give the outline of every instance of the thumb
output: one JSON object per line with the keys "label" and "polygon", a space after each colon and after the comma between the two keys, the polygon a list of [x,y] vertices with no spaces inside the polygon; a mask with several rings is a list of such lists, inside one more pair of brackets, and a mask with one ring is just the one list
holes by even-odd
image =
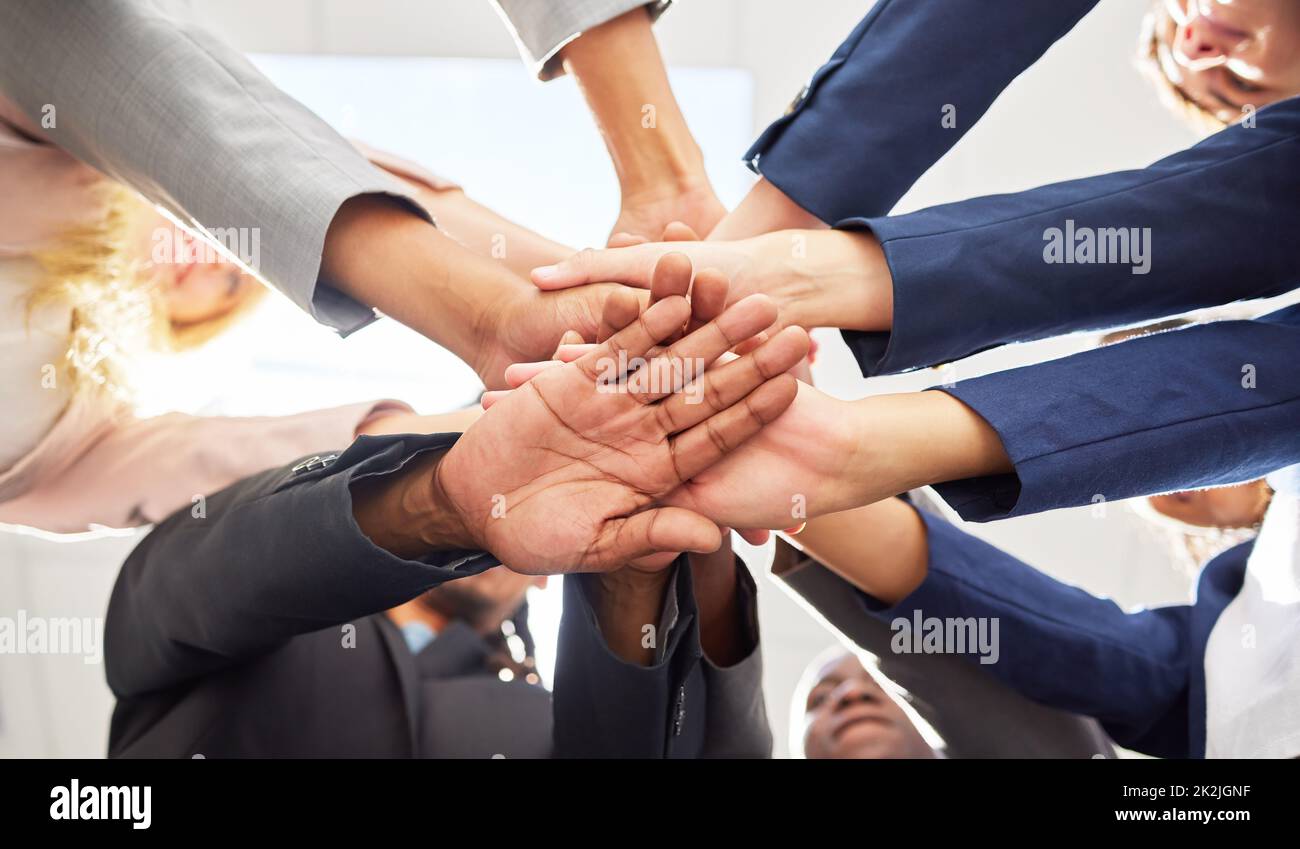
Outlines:
{"label": "thumb", "polygon": [[589,567],[603,572],[632,561],[667,552],[688,552],[709,553],[717,550],[722,544],[722,537],[717,524],[694,512],[679,507],[661,507],[643,511],[624,518],[607,521],[593,547],[593,551],[600,551],[599,562]]}
{"label": "thumb", "polygon": [[619,282],[640,288],[649,288],[656,253],[644,250],[645,246],[637,246],[600,250],[586,249],[555,265],[534,268],[531,273],[532,282],[539,288],[545,290],[561,289],[596,282]]}
{"label": "thumb", "polygon": [[700,237],[695,230],[685,223],[680,221],[673,221],[666,226],[661,237],[661,241],[667,242],[682,241],[701,241]]}

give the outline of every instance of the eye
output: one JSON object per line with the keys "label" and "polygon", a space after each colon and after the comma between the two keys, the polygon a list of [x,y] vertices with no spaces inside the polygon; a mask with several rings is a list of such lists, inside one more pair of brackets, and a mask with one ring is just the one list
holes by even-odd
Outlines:
{"label": "eye", "polygon": [[825,701],[826,696],[824,692],[815,692],[817,693],[810,694],[807,705],[807,711],[813,711],[820,707]]}
{"label": "eye", "polygon": [[1228,85],[1240,93],[1251,93],[1261,91],[1261,87],[1246,80],[1233,73],[1225,68],[1225,75]]}

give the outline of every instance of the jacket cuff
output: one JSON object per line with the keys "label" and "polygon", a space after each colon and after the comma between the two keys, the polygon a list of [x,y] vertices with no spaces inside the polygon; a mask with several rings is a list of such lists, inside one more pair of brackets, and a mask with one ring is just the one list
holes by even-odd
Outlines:
{"label": "jacket cuff", "polygon": [[455,549],[435,552],[415,560],[400,558],[373,543],[354,520],[351,486],[357,481],[396,473],[413,459],[429,451],[444,451],[453,446],[461,434],[447,434],[358,437],[348,449],[337,455],[316,455],[293,466],[274,488],[274,493],[303,488],[291,508],[294,516],[334,515],[344,517],[340,523],[320,523],[323,534],[313,542],[320,570],[351,571],[360,563],[375,571],[368,587],[375,597],[367,613],[387,609],[445,581],[477,574],[501,563],[487,551]]}
{"label": "jacket cuff", "polygon": [[672,0],[573,0],[555,3],[540,3],[535,0],[494,0],[494,4],[515,40],[522,59],[541,82],[565,75],[559,54],[563,47],[586,31],[644,5],[653,22],[671,5]]}
{"label": "jacket cuff", "polygon": [[678,750],[680,736],[698,742],[703,737],[703,721],[685,723],[688,680],[701,681],[698,640],[695,635],[696,610],[685,555],[674,563],[666,591],[665,609],[669,625],[651,665],[643,666],[619,659],[607,645],[585,588],[595,577],[581,574],[566,575],[553,696],[555,750],[557,757],[602,758],[664,758]]}

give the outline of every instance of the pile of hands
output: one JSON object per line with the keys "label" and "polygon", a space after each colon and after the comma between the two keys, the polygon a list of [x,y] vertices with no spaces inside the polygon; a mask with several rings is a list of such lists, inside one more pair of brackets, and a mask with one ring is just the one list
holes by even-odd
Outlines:
{"label": "pile of hands", "polygon": [[811,342],[806,329],[784,318],[773,295],[753,289],[755,259],[730,243],[700,242],[688,225],[671,223],[658,244],[625,233],[612,236],[610,251],[584,251],[560,266],[535,270],[534,282],[541,291],[622,284],[600,292],[600,315],[565,333],[550,359],[514,363],[502,370],[505,387],[484,394],[484,413],[438,464],[431,479],[436,498],[456,519],[453,537],[461,548],[487,550],[516,571],[535,574],[632,569],[662,570],[682,552],[717,552],[732,528],[754,544],[766,540],[769,529],[790,529],[810,516],[847,508],[855,500],[841,474],[855,438],[844,404],[794,377],[806,374]]}

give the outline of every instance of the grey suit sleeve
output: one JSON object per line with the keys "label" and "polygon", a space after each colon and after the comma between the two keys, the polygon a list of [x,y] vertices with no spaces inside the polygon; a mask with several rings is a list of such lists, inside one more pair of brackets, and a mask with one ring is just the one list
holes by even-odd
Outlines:
{"label": "grey suit sleeve", "polygon": [[811,605],[830,626],[860,648],[878,658],[880,672],[910,693],[912,706],[944,740],[947,755],[956,758],[1068,758],[1115,757],[1113,746],[1096,720],[1034,703],[959,655],[943,654],[896,654],[891,648],[893,632],[886,624],[867,615],[853,586],[819,563],[780,540],[773,571],[787,586]]}
{"label": "grey suit sleeve", "polygon": [[446,449],[456,442],[458,433],[426,436],[362,437],[335,459],[274,469],[246,479],[207,498],[202,510],[184,508],[160,524],[136,547],[123,566],[111,596],[105,624],[105,664],[109,687],[121,699],[171,687],[273,650],[294,636],[345,623],[398,605],[447,580],[481,572],[499,562],[484,552],[447,550],[418,561],[401,559],[374,545],[359,528],[352,513],[351,483],[369,476],[390,474],[423,452]]}
{"label": "grey suit sleeve", "polygon": [[274,86],[241,55],[207,31],[144,0],[101,0],[91,3],[12,0],[5,4],[0,36],[0,89],[57,145],[135,190],[183,221],[228,246],[242,236],[242,259],[315,319],[346,334],[374,320],[373,310],[342,294],[320,278],[321,253],[328,228],[344,200],[374,192],[400,198],[416,212],[428,218],[400,183],[377,169],[317,116]]}
{"label": "grey suit sleeve", "polygon": [[539,80],[546,81],[565,74],[558,54],[564,46],[586,30],[604,23],[643,5],[654,21],[671,5],[671,0],[553,0],[547,3],[536,0],[492,0],[514,37],[523,60]]}

